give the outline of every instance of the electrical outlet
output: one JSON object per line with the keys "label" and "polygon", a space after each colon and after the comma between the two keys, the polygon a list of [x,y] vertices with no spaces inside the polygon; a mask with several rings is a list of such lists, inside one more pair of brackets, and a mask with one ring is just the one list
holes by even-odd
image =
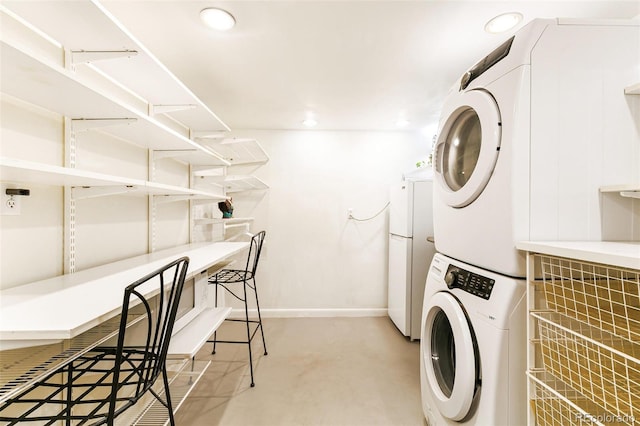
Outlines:
{"label": "electrical outlet", "polygon": [[18,216],[20,213],[20,202],[22,197],[18,195],[7,195],[7,188],[14,189],[6,185],[1,185],[0,189],[2,192],[0,197],[2,204],[0,211],[3,216]]}
{"label": "electrical outlet", "polygon": [[6,195],[7,186],[3,185],[1,188],[2,194],[2,215],[20,215],[21,197],[14,195]]}

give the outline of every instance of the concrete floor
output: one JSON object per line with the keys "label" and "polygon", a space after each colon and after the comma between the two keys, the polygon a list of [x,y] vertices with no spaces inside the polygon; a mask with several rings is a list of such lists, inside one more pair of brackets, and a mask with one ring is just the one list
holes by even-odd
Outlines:
{"label": "concrete floor", "polygon": [[[250,387],[247,350],[245,345],[219,345],[216,355],[210,355],[211,344],[207,344],[195,359],[212,360],[212,364],[177,413],[176,420],[177,425],[224,425],[259,426],[302,425],[353,426],[390,425],[424,426],[425,422],[421,411],[419,367],[419,342],[411,342],[398,331],[387,316],[367,318],[290,318],[284,319],[266,318],[264,322],[268,355],[264,357],[259,334],[253,340],[253,353],[255,357],[255,388]],[[234,323],[224,323],[218,338],[228,338],[241,332]]]}

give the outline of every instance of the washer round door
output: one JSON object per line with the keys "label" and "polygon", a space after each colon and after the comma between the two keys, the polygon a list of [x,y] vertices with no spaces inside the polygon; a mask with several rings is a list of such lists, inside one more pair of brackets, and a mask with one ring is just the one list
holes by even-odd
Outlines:
{"label": "washer round door", "polygon": [[441,126],[434,150],[436,178],[440,189],[440,195],[449,206],[458,208],[467,206],[475,200],[486,186],[493,172],[500,149],[501,137],[501,119],[497,104],[490,94],[482,90],[474,90],[467,92],[463,92],[445,102],[442,114],[444,120]]}
{"label": "washer round door", "polygon": [[472,330],[465,313],[456,298],[448,292],[439,292],[434,295],[424,309],[426,313],[422,337],[422,361],[424,365],[428,386],[438,410],[444,417],[457,421],[464,419],[469,413],[476,393],[479,374],[478,368],[479,364],[477,346]]}

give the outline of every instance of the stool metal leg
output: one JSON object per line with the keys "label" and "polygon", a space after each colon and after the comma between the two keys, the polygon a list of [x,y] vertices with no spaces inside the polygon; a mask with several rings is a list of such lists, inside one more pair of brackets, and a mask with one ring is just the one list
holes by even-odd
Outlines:
{"label": "stool metal leg", "polygon": [[258,296],[257,288],[256,284],[255,277],[253,277],[253,287],[255,295],[257,311],[258,315],[258,323],[260,328],[264,351],[264,355],[268,355],[264,333],[261,316],[259,303]]}
{"label": "stool metal leg", "polygon": [[[214,332],[213,337],[213,343],[212,354],[215,354],[216,352],[217,331],[217,328]],[[214,305],[217,309],[218,305],[218,285],[215,285],[215,294]]]}
{"label": "stool metal leg", "polygon": [[255,386],[253,372],[252,352],[251,343],[252,338],[250,329],[250,325],[248,312],[247,285],[246,280],[243,286],[244,294],[245,316],[245,321],[247,333],[247,341],[249,356],[249,364],[250,368],[251,382],[250,386],[253,387]]}

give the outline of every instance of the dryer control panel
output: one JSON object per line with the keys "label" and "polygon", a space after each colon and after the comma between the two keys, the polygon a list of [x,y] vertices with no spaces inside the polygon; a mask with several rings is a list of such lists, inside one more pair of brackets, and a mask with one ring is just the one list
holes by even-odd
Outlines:
{"label": "dryer control panel", "polygon": [[458,288],[477,296],[487,300],[489,299],[495,282],[495,280],[470,272],[456,266],[450,265],[449,266],[446,273],[444,279],[445,282],[450,289]]}

